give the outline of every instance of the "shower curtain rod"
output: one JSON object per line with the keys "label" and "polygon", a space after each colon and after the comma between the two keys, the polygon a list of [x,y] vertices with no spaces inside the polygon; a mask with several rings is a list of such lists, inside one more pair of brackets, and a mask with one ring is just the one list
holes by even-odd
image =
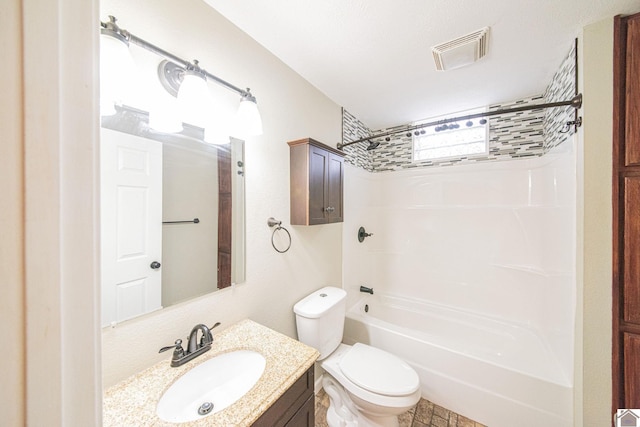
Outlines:
{"label": "shower curtain rod", "polygon": [[[578,94],[570,100],[518,107],[492,111],[445,119],[414,125],[408,125],[404,128],[380,133],[367,137],[362,138],[346,143],[338,143],[337,148],[341,150],[345,147],[354,144],[367,141],[378,138],[413,131],[421,128],[461,121],[506,114],[538,109],[542,109],[566,106],[571,106],[577,111],[582,105],[582,94]],[[582,122],[580,118],[574,121],[567,122],[567,126],[574,126],[576,131]]]}

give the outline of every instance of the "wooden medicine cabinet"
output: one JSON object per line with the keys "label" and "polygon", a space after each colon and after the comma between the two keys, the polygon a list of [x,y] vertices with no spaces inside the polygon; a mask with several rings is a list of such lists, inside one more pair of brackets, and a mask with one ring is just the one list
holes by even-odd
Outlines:
{"label": "wooden medicine cabinet", "polygon": [[287,142],[290,148],[290,221],[292,225],[312,225],[334,223],[343,221],[343,199],[344,153],[310,138]]}

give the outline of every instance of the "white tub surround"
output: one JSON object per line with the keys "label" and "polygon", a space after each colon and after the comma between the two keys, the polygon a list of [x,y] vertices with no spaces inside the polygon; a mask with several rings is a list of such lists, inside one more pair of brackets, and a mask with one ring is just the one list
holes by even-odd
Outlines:
{"label": "white tub surround", "polygon": [[[573,374],[575,299],[575,160],[573,142],[569,141],[542,157],[495,163],[482,162],[467,165],[371,174],[348,165],[346,169],[345,210],[351,214],[345,218],[343,283],[348,293],[348,306],[353,308],[363,296],[359,291],[361,284],[375,289],[374,297],[381,295],[399,296],[417,304],[407,305],[396,300],[370,306],[372,316],[388,316],[384,325],[369,326],[370,321],[361,319],[346,326],[351,338],[393,352],[410,349],[410,354],[400,356],[412,362],[424,381],[423,397],[488,425],[502,426],[506,419],[521,425],[521,418],[536,420],[534,414],[548,414],[550,419],[531,426],[571,426]],[[356,237],[360,225],[375,235],[360,244]],[[490,416],[505,415],[502,424],[491,422]],[[379,338],[390,330],[390,338]],[[425,326],[429,328],[410,338]]]}
{"label": "white tub surround", "polygon": [[362,342],[384,349],[393,349],[395,354],[409,363],[420,376],[422,397],[490,426],[517,425],[523,427],[571,427],[572,387],[562,368],[542,336],[531,327],[432,303],[394,295],[377,293],[372,296],[366,295],[347,312],[344,341],[348,344]]}

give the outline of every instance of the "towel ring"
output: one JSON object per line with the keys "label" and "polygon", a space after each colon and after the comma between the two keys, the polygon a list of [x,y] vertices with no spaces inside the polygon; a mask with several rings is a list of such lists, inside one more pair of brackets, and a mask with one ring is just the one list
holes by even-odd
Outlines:
{"label": "towel ring", "polygon": [[[288,230],[280,225],[282,222],[277,220],[272,217],[270,217],[267,222],[269,227],[275,227],[272,234],[271,239],[272,246],[277,252],[281,253],[285,253],[290,249],[292,241],[291,236]],[[283,250],[278,249],[275,244],[274,239],[276,232],[280,230],[284,230],[288,236],[289,242],[287,247]]]}

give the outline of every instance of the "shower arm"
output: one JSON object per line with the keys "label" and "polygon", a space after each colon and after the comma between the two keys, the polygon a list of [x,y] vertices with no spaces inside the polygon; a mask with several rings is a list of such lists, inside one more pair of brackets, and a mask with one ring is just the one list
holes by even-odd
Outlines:
{"label": "shower arm", "polygon": [[[414,125],[409,125],[402,129],[384,132],[362,138],[346,143],[338,143],[337,148],[341,150],[345,147],[354,144],[371,140],[377,138],[413,131],[427,127],[461,121],[512,113],[540,109],[568,106],[573,107],[576,111],[582,107],[582,94],[578,94],[570,100],[554,102],[534,105],[524,106],[492,111],[445,119]],[[582,122],[580,118],[576,120],[568,122],[567,125],[574,126],[576,131]]]}

